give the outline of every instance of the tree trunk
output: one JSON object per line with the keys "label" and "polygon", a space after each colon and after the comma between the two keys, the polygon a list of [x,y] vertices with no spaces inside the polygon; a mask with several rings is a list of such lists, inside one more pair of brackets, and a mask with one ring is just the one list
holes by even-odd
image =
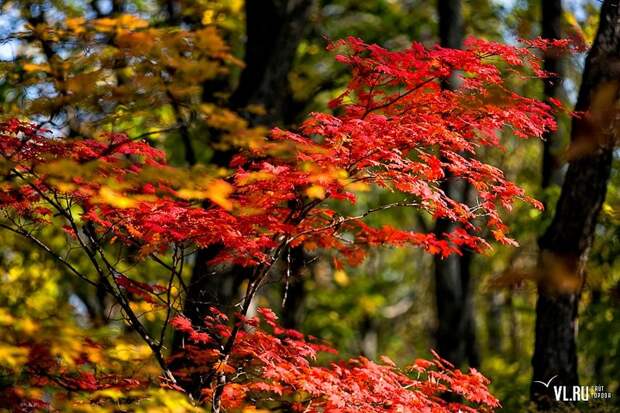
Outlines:
{"label": "tree trunk", "polygon": [[247,35],[245,62],[246,66],[241,75],[238,87],[229,100],[234,107],[241,109],[251,104],[262,105],[266,111],[265,115],[245,114],[254,123],[270,125],[282,122],[289,91],[288,75],[293,64],[297,48],[305,31],[313,0],[249,0],[245,2]]}
{"label": "tree trunk", "polygon": [[[560,161],[554,153],[554,146],[557,147],[558,134],[554,132],[546,132],[543,138],[542,171],[541,187],[544,189],[549,187],[552,182],[560,183],[559,174]],[[563,15],[561,0],[542,0],[542,37],[545,39],[561,39],[562,35],[561,26]],[[547,99],[552,98],[559,99],[562,91],[563,63],[559,55],[550,51],[545,55],[544,62],[544,70],[556,74],[544,80],[544,94]]]}
{"label": "tree trunk", "polygon": [[511,289],[508,293],[506,301],[506,306],[508,307],[509,337],[510,344],[509,353],[509,360],[512,362],[519,360],[522,350],[520,332],[520,326],[518,314],[518,310],[516,307],[512,294],[516,293],[515,289]]}
{"label": "tree trunk", "polygon": [[[476,365],[480,362],[476,346],[475,331],[469,269],[471,258],[466,250],[463,256],[452,255],[444,259],[438,256],[434,257],[435,289],[438,322],[436,335],[437,349],[439,354],[457,366],[461,366],[467,361]],[[445,47],[460,49],[462,45],[464,34],[460,0],[439,0],[438,5],[440,45]],[[448,176],[441,188],[455,200],[465,201],[470,189],[465,183],[456,181]],[[434,232],[439,236],[446,232],[452,232],[458,225],[448,220],[439,219],[436,224]],[[450,81],[445,83],[444,87],[453,89],[459,86],[455,72]]]}
{"label": "tree trunk", "polygon": [[[288,74],[293,63],[296,51],[305,28],[313,0],[247,0],[245,4],[246,18],[246,39],[245,66],[238,85],[229,102],[230,106],[238,111],[253,125],[261,124],[270,125],[280,122],[283,117],[283,107],[288,98]],[[233,310],[241,284],[251,276],[252,269],[235,266],[213,267],[210,262],[221,249],[221,244],[197,251],[183,311],[193,324],[200,326],[208,312],[209,307],[213,306],[229,313]],[[202,374],[193,374],[183,385],[189,392],[198,397],[203,384]],[[226,168],[235,152],[229,150],[214,153],[212,163]],[[252,103],[265,107],[265,114],[260,116],[243,109]],[[176,353],[182,347],[184,339],[183,334],[174,334],[172,353]],[[210,97],[206,95],[217,83],[205,86],[203,90],[203,100],[207,101]],[[182,362],[177,362],[176,368],[183,368]]]}
{"label": "tree trunk", "polygon": [[302,246],[298,246],[290,249],[287,261],[288,268],[284,270],[286,273],[285,277],[285,282],[282,289],[282,324],[285,328],[292,329],[298,329],[304,318],[304,305],[306,297],[306,292],[304,274],[304,270],[306,258],[306,254]]}
{"label": "tree trunk", "polygon": [[579,299],[585,276],[585,265],[592,242],[597,217],[605,198],[607,185],[610,174],[613,148],[618,132],[616,111],[620,81],[620,2],[613,0],[605,0],[601,8],[600,24],[594,43],[587,57],[579,94],[575,109],[588,114],[573,119],[569,157],[569,165],[553,220],[539,241],[540,248],[538,293],[535,348],[532,361],[533,369],[533,380],[546,382],[556,375],[551,387],[532,382],[531,397],[543,410],[554,405],[553,385],[578,385],[577,358],[575,338]]}
{"label": "tree trunk", "polygon": [[488,351],[494,354],[500,353],[502,349],[502,313],[501,296],[498,291],[492,291],[487,297],[487,306],[488,310],[486,327],[488,332],[488,338],[487,347]]}
{"label": "tree trunk", "polygon": [[[232,107],[241,111],[249,104],[259,104],[265,107],[267,113],[262,116],[253,115],[248,112],[244,114],[252,124],[270,124],[282,120],[282,107],[287,98],[288,88],[288,73],[292,65],[297,47],[303,35],[313,0],[248,0],[245,5],[246,15],[246,46],[245,67],[241,75],[239,85],[229,100]],[[225,308],[233,304],[239,285],[248,275],[248,270],[237,267],[227,268],[223,271],[214,268],[208,263],[216,254],[219,246],[214,246],[197,252],[185,305],[185,314],[199,326],[209,306]],[[226,167],[233,153],[228,152],[218,152],[214,157],[213,162]]]}

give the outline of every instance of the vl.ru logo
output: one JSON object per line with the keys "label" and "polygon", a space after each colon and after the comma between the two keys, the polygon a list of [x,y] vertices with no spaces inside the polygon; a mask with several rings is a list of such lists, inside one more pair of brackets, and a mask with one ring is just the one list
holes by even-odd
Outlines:
{"label": "vl.ru logo", "polygon": [[[554,395],[556,401],[569,402],[586,402],[592,399],[610,399],[612,396],[611,392],[606,391],[605,386],[600,385],[586,386],[574,385],[576,386],[557,385],[559,386],[552,386]],[[534,383],[539,383],[548,389],[554,379],[558,377],[557,374],[546,382],[540,381],[534,381]]]}

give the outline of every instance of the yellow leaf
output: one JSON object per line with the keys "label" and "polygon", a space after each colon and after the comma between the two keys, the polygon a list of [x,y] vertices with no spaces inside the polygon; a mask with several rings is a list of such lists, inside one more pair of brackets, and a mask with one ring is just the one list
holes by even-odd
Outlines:
{"label": "yellow leaf", "polygon": [[320,199],[324,199],[326,195],[325,189],[321,186],[317,185],[313,185],[306,189],[306,194],[309,198]]}
{"label": "yellow leaf", "polygon": [[233,205],[231,201],[227,198],[233,191],[233,187],[225,181],[219,179],[212,182],[209,186],[208,195],[208,199],[225,209],[228,210],[232,209]]}
{"label": "yellow leaf", "polygon": [[43,72],[50,73],[51,69],[49,65],[47,64],[24,63],[23,65],[23,69],[27,72]]}
{"label": "yellow leaf", "polygon": [[60,192],[68,192],[73,191],[76,187],[74,184],[70,183],[63,182],[59,182],[55,184],[55,185]]}
{"label": "yellow leaf", "polygon": [[213,23],[214,11],[215,10],[205,10],[202,17],[202,24],[204,25],[208,25]]}
{"label": "yellow leaf", "polygon": [[101,187],[99,194],[99,200],[112,206],[118,208],[131,208],[136,205],[136,201],[121,194],[108,187]]}
{"label": "yellow leaf", "polygon": [[7,366],[12,368],[19,367],[27,361],[28,355],[28,351],[26,348],[16,347],[13,346],[0,344],[0,366]]}
{"label": "yellow leaf", "polygon": [[362,192],[366,192],[370,191],[370,187],[367,183],[359,181],[357,182],[353,182],[347,185],[347,189],[353,191]]}
{"label": "yellow leaf", "polygon": [[85,18],[83,17],[78,17],[74,18],[70,18],[65,21],[65,23],[68,29],[78,34],[84,32],[85,30],[84,26],[85,24]]}
{"label": "yellow leaf", "polygon": [[350,281],[350,280],[346,272],[342,270],[338,270],[334,272],[333,276],[334,280],[338,285],[343,287],[348,285]]}
{"label": "yellow leaf", "polygon": [[125,14],[118,17],[119,24],[123,27],[130,30],[135,29],[142,29],[149,26],[149,22],[134,15],[129,14]]}
{"label": "yellow leaf", "polygon": [[145,20],[133,15],[128,14],[124,14],[116,18],[102,18],[94,20],[93,24],[96,29],[100,31],[107,32],[113,31],[118,28],[122,28],[130,30],[139,29],[148,27],[148,22]]}
{"label": "yellow leaf", "polygon": [[588,37],[577,20],[573,13],[569,11],[564,11],[563,16],[566,23],[573,33],[575,35],[579,37],[581,41],[591,44],[594,38],[588,38]]}
{"label": "yellow leaf", "polygon": [[140,345],[135,345],[122,343],[118,343],[113,349],[108,350],[110,356],[114,358],[122,361],[139,360],[143,360],[148,358],[150,354],[150,350],[146,344]]}
{"label": "yellow leaf", "polygon": [[93,21],[93,24],[97,30],[106,32],[107,31],[112,31],[115,27],[117,23],[116,19],[108,18],[101,18]]}
{"label": "yellow leaf", "polygon": [[238,184],[242,186],[259,181],[270,180],[274,178],[274,175],[268,172],[264,171],[259,171],[255,172],[251,172],[243,176],[238,180]]}
{"label": "yellow leaf", "polygon": [[0,325],[8,326],[12,324],[15,320],[13,316],[6,309],[0,308]]}
{"label": "yellow leaf", "polygon": [[30,335],[36,331],[37,331],[39,327],[32,319],[28,318],[21,318],[16,321],[14,325],[15,329],[24,333],[28,335]]}
{"label": "yellow leaf", "polygon": [[97,399],[102,397],[109,398],[113,400],[118,400],[125,396],[124,392],[118,389],[112,388],[107,388],[109,389],[105,389],[97,391],[93,393],[91,398],[93,399]]}
{"label": "yellow leaf", "polygon": [[198,200],[204,199],[208,197],[208,194],[204,191],[184,188],[177,191],[177,195],[178,197],[186,200],[195,199],[200,199]]}

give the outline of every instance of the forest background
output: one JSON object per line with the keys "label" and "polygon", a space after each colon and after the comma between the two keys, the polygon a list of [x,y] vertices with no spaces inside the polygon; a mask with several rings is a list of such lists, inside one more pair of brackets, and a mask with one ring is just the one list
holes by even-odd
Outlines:
{"label": "forest background", "polygon": [[[190,171],[176,179],[192,182],[206,172],[224,177],[237,148],[251,148],[274,127],[295,130],[310,112],[330,112],[329,102],[344,91],[352,76],[328,48],[328,43],[351,35],[394,51],[408,48],[412,42],[461,49],[468,36],[514,45],[521,39],[570,39],[577,52],[540,54],[545,69],[557,75],[541,80],[534,76],[511,85],[522,95],[546,101],[555,99],[571,111],[578,100],[588,50],[595,40],[603,8],[616,4],[591,0],[497,1],[338,0],[188,1],[183,0],[79,1],[3,1],[0,18],[0,100],[3,120],[17,117],[38,123],[52,135],[77,139],[114,131],[163,150],[170,164]],[[326,340],[344,358],[362,355],[376,361],[384,354],[400,366],[419,358],[432,358],[431,348],[458,367],[474,367],[491,380],[490,391],[501,401],[503,411],[525,411],[539,395],[531,381],[551,379],[540,354],[555,353],[566,384],[580,384],[605,386],[614,398],[580,405],[579,409],[612,412],[619,408],[620,364],[620,287],[619,238],[620,184],[617,154],[609,150],[609,168],[575,190],[578,199],[596,200],[589,234],[568,231],[549,235],[553,219],[562,220],[558,205],[569,162],[595,151],[599,142],[575,146],[569,113],[561,111],[556,116],[558,129],[541,140],[512,138],[506,129],[504,149],[486,147],[480,156],[545,205],[544,212],[520,202],[504,217],[517,246],[494,242],[487,252],[448,256],[417,248],[374,247],[365,256],[343,261],[316,245],[289,249],[289,267],[261,288],[252,305],[273,308],[284,326]],[[99,356],[126,376],[159,376],[149,349],[126,324],[116,303],[100,284],[88,284],[60,269],[56,260],[11,231],[1,231],[0,238],[0,389],[6,390],[6,402],[20,381],[18,372],[27,365],[32,339],[51,348],[55,357],[74,359],[76,354],[94,351],[84,337],[107,343]],[[218,278],[203,279],[216,252],[206,247],[184,257],[180,277],[190,286],[187,301],[201,304],[184,312],[194,322],[204,316],[206,303],[231,314],[249,280],[237,264],[217,268]],[[579,244],[578,257],[589,257],[576,284],[564,263],[554,265],[559,284],[568,285],[567,301],[544,300],[545,290],[540,284],[541,251],[554,251],[558,239]],[[369,225],[440,232],[453,225],[418,211],[397,208],[364,218]],[[398,196],[364,184],[357,186],[358,202],[340,211],[343,216],[363,214],[369,206],[398,202]],[[128,256],[123,258],[138,287],[157,283],[157,265]],[[147,299],[130,303],[149,331],[170,316]],[[187,184],[184,198],[225,205],[228,188],[223,185],[204,194],[198,184]],[[69,258],[68,231],[48,226],[36,235]],[[110,187],[98,196],[115,207],[131,207],[134,200],[121,194],[123,188]],[[186,399],[169,392],[150,394],[154,406],[192,406]],[[445,183],[442,188],[467,204],[472,199],[472,187]],[[618,109],[616,94],[603,103],[595,99],[594,110]],[[96,396],[124,404],[124,394],[111,391]],[[325,198],[324,188],[312,185],[305,193],[310,198]],[[69,162],[55,172],[62,178],[78,173]],[[41,396],[41,389],[28,385],[18,395]],[[168,331],[165,339],[173,349],[179,337]],[[441,87],[457,90],[459,82],[449,78]],[[80,271],[90,264],[77,258],[75,265]],[[142,257],[153,252],[135,249],[132,253]],[[587,201],[571,207],[587,210]]]}

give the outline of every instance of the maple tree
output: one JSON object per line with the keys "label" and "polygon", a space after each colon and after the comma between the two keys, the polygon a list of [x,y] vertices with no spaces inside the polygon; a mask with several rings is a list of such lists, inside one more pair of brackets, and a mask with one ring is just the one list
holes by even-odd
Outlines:
{"label": "maple tree", "polygon": [[[566,47],[565,41],[531,41],[524,48],[468,38],[462,51],[414,44],[403,51],[390,51],[352,37],[330,45],[341,53],[335,58],[350,69],[352,78],[346,90],[330,104],[334,114],[312,113],[295,132],[276,128],[265,138],[252,137],[233,158],[227,172],[201,167],[185,169],[168,165],[165,152],[122,134],[106,133],[91,139],[55,139],[34,123],[11,119],[0,124],[0,152],[3,158],[2,227],[31,241],[83,282],[102,286],[120,308],[119,314],[148,347],[160,370],[162,384],[170,389],[190,393],[215,411],[287,404],[300,411],[472,411],[497,408],[499,402],[486,391],[487,381],[474,370],[461,374],[440,359],[416,362],[412,368],[420,376],[412,380],[385,358],[381,365],[362,358],[321,368],[313,363],[317,353],[327,348],[305,340],[298,332],[279,328],[270,310],[260,310],[267,329],[248,313],[253,299],[277,264],[290,262],[289,246],[332,251],[337,266],[360,264],[368,247],[410,245],[444,257],[466,249],[480,253],[489,247],[489,239],[514,246],[500,212],[519,200],[542,207],[497,168],[480,160],[478,154],[483,147],[501,147],[500,136],[505,131],[520,138],[539,137],[555,127],[552,106],[516,93],[510,87],[510,77],[545,77],[533,48]],[[234,263],[253,269],[237,314],[231,321],[215,310],[202,325],[192,325],[176,305],[187,292],[182,269],[195,249],[221,245],[212,263]],[[24,342],[30,359],[22,365],[32,386],[51,385],[74,392],[138,387],[147,383],[110,374],[97,375],[93,356],[75,356],[82,368],[72,371],[49,357],[48,350]],[[365,224],[364,217],[392,208],[413,208],[432,217],[461,223],[453,232],[440,234]],[[356,193],[372,186],[400,194],[401,201],[370,206],[360,215],[344,215],[338,204],[357,202]],[[47,227],[62,228],[90,266],[89,273],[77,268],[69,256],[42,241],[36,234]],[[473,185],[478,202],[470,206],[452,199],[439,186],[448,175]],[[133,258],[147,261],[159,268],[147,283],[133,276],[136,269],[113,258],[116,248],[133,250]],[[170,326],[184,334],[188,341],[180,354],[165,355]],[[146,325],[136,303],[145,303],[165,316],[156,329]],[[24,410],[40,406],[41,400],[27,397],[16,387],[10,399]],[[440,83],[458,70],[463,82],[458,90],[442,90]],[[442,393],[455,393],[459,402],[446,402]],[[171,368],[180,356],[186,361],[180,369]],[[198,391],[187,383],[199,381]]]}

